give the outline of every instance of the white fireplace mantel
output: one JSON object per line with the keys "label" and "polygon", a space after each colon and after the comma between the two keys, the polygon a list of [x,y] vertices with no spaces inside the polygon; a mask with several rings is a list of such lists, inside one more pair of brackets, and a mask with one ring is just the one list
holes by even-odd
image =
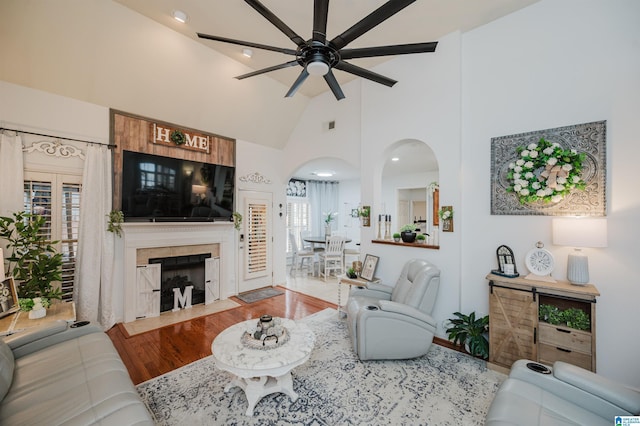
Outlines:
{"label": "white fireplace mantel", "polygon": [[224,299],[237,294],[237,283],[235,271],[235,231],[231,222],[202,223],[198,222],[179,223],[173,222],[130,222],[122,224],[122,237],[120,241],[123,258],[123,308],[123,319],[125,323],[136,320],[136,266],[137,250],[147,248],[170,247],[210,244],[220,244],[220,298]]}

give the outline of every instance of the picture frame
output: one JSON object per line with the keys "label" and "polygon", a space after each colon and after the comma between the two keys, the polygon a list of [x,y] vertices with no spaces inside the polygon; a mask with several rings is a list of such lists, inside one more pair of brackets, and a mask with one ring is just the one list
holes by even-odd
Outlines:
{"label": "picture frame", "polygon": [[16,312],[20,309],[18,299],[14,278],[12,277],[8,277],[0,282],[0,318]]}
{"label": "picture frame", "polygon": [[368,281],[372,281],[374,278],[375,271],[380,257],[374,255],[366,254],[364,260],[362,270],[360,277]]}

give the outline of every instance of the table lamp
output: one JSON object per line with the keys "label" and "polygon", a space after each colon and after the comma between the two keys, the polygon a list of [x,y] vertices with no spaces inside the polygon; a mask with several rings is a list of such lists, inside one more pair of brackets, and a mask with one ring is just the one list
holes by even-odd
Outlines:
{"label": "table lamp", "polygon": [[574,218],[553,218],[552,225],[553,244],[557,245],[574,247],[575,251],[568,255],[567,272],[567,278],[570,283],[576,285],[585,285],[589,282],[588,257],[580,250],[583,248],[592,248],[607,247],[607,223],[606,218],[597,218],[578,217]]}

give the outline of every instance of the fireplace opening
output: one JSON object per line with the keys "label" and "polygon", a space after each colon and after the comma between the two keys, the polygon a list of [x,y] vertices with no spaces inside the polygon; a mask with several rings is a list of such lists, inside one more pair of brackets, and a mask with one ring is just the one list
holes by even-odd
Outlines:
{"label": "fireplace opening", "polygon": [[185,287],[189,286],[193,286],[192,293],[192,305],[201,304],[205,303],[205,260],[211,258],[211,253],[148,259],[149,264],[161,264],[161,285],[160,312],[171,311],[174,307],[174,288],[178,288],[183,295],[185,291]]}

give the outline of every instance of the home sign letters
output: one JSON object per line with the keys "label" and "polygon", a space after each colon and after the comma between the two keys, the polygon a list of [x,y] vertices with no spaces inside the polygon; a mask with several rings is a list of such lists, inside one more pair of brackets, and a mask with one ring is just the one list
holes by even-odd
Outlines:
{"label": "home sign letters", "polygon": [[158,144],[169,145],[184,149],[208,153],[210,152],[210,137],[207,135],[199,134],[195,132],[170,127],[156,123],[153,123],[153,143]]}

